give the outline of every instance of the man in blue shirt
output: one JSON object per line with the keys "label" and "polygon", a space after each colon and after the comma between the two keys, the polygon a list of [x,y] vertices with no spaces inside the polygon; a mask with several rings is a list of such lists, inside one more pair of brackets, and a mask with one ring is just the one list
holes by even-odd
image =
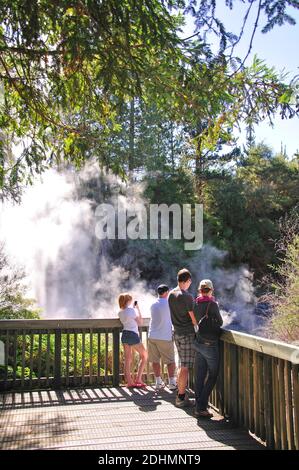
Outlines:
{"label": "man in blue shirt", "polygon": [[172,337],[172,325],[169,306],[168,303],[168,297],[169,287],[163,284],[157,288],[158,298],[156,302],[151,305],[151,317],[149,329],[148,352],[149,356],[149,360],[152,364],[156,381],[156,389],[160,389],[166,386],[161,376],[160,358],[167,364],[169,379],[169,389],[174,390],[177,388],[175,374],[175,362],[174,345]]}

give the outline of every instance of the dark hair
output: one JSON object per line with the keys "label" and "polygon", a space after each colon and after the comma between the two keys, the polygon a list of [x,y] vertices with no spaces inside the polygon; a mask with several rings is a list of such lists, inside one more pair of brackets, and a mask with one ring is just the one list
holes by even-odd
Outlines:
{"label": "dark hair", "polygon": [[181,282],[185,282],[189,280],[190,279],[191,281],[191,274],[188,270],[184,268],[179,271],[177,275],[177,279],[179,283]]}
{"label": "dark hair", "polygon": [[167,292],[169,291],[169,287],[166,285],[159,285],[157,289],[157,293],[160,295],[162,295]]}
{"label": "dark hair", "polygon": [[212,289],[208,287],[203,287],[199,289],[200,291],[201,292],[205,294],[208,294]]}

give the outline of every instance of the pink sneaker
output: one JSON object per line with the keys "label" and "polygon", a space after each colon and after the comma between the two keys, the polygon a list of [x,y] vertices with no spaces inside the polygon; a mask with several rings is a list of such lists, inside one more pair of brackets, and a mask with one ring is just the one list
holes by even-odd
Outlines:
{"label": "pink sneaker", "polygon": [[142,382],[135,382],[134,385],[134,387],[139,388],[143,388],[147,387],[147,384],[146,384]]}

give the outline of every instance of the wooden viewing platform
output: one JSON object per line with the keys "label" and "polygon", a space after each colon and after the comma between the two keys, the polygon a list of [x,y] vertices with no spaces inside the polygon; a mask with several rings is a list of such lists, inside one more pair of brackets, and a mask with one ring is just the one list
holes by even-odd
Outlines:
{"label": "wooden viewing platform", "polygon": [[[192,415],[192,410],[177,409],[174,405],[175,393],[167,389],[158,393],[149,385],[146,390],[130,390],[119,385],[123,382],[123,353],[120,341],[121,323],[116,319],[67,319],[63,320],[0,320],[0,405],[0,449],[7,449],[185,449],[254,449],[258,448],[299,450],[299,347],[229,330],[223,330],[220,343],[220,369],[216,386],[210,397],[210,402],[215,410],[214,418],[196,420]],[[148,364],[143,379],[150,385],[153,381],[152,372]],[[143,341],[147,343],[147,324],[140,329]],[[189,388],[193,389],[193,376],[190,370]]]}
{"label": "wooden viewing platform", "polygon": [[265,449],[247,431],[234,427],[217,413],[209,421],[205,418],[198,420],[192,416],[192,410],[177,409],[174,405],[175,392],[171,392],[167,389],[157,392],[150,386],[144,390],[121,387],[73,389],[61,391],[42,391],[7,393],[2,395],[3,402],[0,417],[0,427],[1,431],[0,450],[12,450],[23,449],[27,450],[44,449],[123,450],[127,449],[156,450],[162,449],[169,450],[197,449],[202,450]]}

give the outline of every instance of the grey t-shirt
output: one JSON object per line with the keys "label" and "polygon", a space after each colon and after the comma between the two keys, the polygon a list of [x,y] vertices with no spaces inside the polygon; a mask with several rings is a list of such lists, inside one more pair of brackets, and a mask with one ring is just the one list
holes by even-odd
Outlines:
{"label": "grey t-shirt", "polygon": [[193,310],[194,303],[193,296],[189,293],[181,289],[178,285],[176,288],[172,290],[169,294],[168,301],[171,314],[171,318],[175,333],[179,335],[186,335],[194,333],[194,328],[190,316],[188,312]]}

